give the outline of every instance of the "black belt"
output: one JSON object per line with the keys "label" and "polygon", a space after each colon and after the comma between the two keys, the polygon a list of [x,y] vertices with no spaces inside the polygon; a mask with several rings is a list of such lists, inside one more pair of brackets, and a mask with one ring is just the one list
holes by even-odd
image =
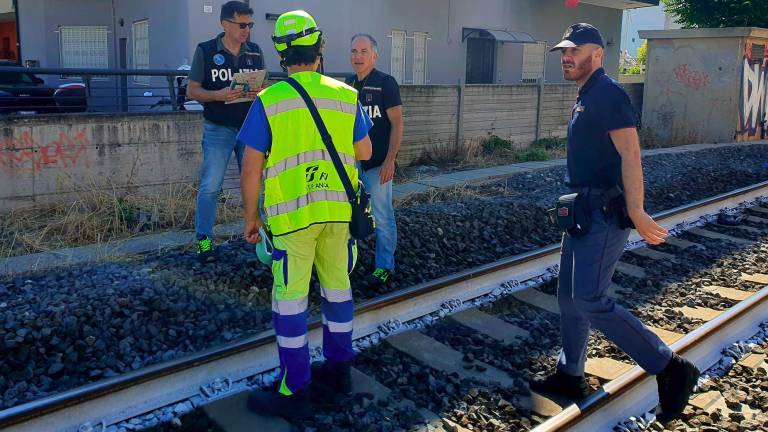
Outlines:
{"label": "black belt", "polygon": [[585,196],[602,196],[613,188],[606,188],[584,187],[575,187],[577,188],[572,187],[571,189],[572,193],[577,193],[581,194]]}

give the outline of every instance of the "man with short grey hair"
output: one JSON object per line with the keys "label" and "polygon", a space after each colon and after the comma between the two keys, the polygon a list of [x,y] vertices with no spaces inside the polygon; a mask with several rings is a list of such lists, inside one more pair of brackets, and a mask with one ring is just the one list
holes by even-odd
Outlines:
{"label": "man with short grey hair", "polygon": [[361,176],[364,186],[371,196],[372,208],[376,226],[376,246],[375,269],[368,279],[370,284],[380,286],[388,283],[393,275],[395,267],[394,255],[397,242],[397,230],[392,197],[392,182],[394,175],[396,158],[401,144],[403,133],[402,105],[398,84],[393,77],[374,68],[378,59],[377,43],[374,37],[368,34],[360,33],[351,38],[351,63],[356,75],[345,82],[358,90],[358,100],[375,124],[369,133],[373,146],[373,154],[370,160],[361,161]]}

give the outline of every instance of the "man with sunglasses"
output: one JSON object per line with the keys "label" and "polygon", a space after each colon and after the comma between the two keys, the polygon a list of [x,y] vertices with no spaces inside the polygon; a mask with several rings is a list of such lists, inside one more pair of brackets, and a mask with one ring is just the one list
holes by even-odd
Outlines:
{"label": "man with sunglasses", "polygon": [[202,141],[203,159],[200,176],[200,185],[197,198],[195,225],[198,257],[205,263],[215,260],[213,252],[213,227],[215,223],[218,199],[230,157],[234,151],[240,169],[245,146],[237,141],[236,136],[245,119],[250,108],[250,103],[227,103],[244,96],[253,100],[260,89],[253,89],[245,94],[239,89],[229,89],[234,73],[255,71],[264,69],[263,53],[258,45],[248,41],[250,30],[253,26],[253,11],[246,3],[239,1],[229,1],[221,6],[220,21],[224,31],[213,39],[199,44],[196,50],[190,71],[188,93],[190,97],[202,103],[204,108],[204,125]]}

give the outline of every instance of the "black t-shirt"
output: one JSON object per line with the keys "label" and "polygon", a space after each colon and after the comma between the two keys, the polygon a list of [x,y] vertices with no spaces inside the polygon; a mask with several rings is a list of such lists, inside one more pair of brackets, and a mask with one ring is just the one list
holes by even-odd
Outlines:
{"label": "black t-shirt", "polygon": [[379,167],[384,161],[388,152],[391,132],[391,123],[387,113],[388,109],[402,105],[399,86],[393,77],[377,70],[373,69],[366,78],[358,81],[356,75],[345,80],[347,84],[352,86],[358,90],[358,100],[373,122],[374,126],[369,132],[373,147],[373,153],[371,159],[366,161],[361,161],[361,165],[364,171]]}
{"label": "black t-shirt", "polygon": [[606,188],[622,184],[621,173],[621,159],[608,132],[625,128],[633,128],[637,126],[637,116],[629,98],[623,88],[600,68],[596,70],[580,90],[577,102],[572,111],[572,115],[568,130],[567,157],[567,170],[566,185],[577,188],[585,187]]}

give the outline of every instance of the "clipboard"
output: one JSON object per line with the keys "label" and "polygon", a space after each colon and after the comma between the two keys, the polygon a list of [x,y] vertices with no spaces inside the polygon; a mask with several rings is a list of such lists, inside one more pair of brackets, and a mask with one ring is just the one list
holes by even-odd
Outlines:
{"label": "clipboard", "polygon": [[[233,75],[229,88],[235,90],[239,89],[245,92],[247,92],[260,89],[267,77],[267,70],[257,70],[252,72],[238,72]],[[247,102],[252,102],[254,99],[246,97],[240,97],[240,98],[224,103],[229,104]]]}

